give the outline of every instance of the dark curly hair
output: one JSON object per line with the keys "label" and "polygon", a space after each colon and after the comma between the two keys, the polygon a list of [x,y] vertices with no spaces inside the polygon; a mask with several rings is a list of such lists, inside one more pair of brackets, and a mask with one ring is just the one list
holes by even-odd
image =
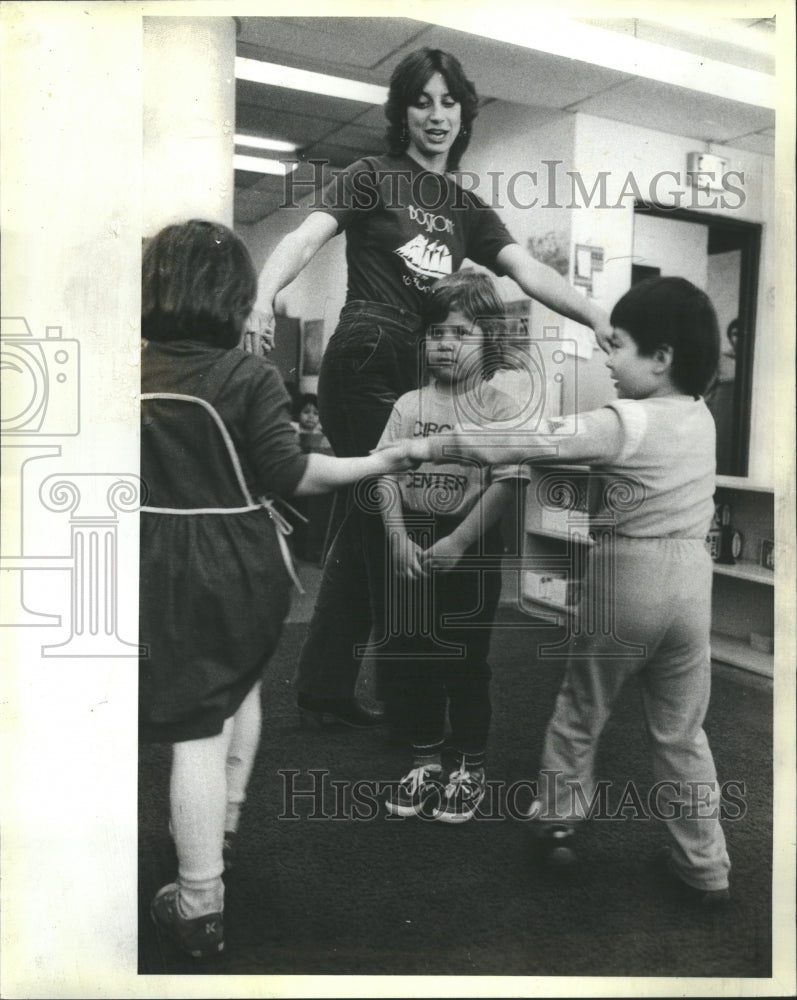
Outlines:
{"label": "dark curly hair", "polygon": [[672,347],[673,356],[670,374],[674,385],[682,392],[696,397],[705,394],[713,379],[719,362],[720,341],[717,317],[709,296],[682,277],[653,277],[634,284],[618,301],[611,312],[611,324],[624,330],[632,337],[642,357],[651,357],[660,346]]}
{"label": "dark curly hair", "polygon": [[144,244],[142,263],[142,307],[141,334],[146,340],[161,341],[189,339],[202,341],[227,349],[237,346],[241,338],[244,323],[251,311],[257,295],[257,276],[248,250],[239,237],[223,224],[194,219],[184,223],[167,226]]}
{"label": "dark curly hair", "polygon": [[386,138],[390,152],[396,155],[405,152],[409,141],[405,130],[407,108],[416,102],[431,76],[439,72],[445,80],[450,94],[461,106],[461,128],[448,153],[447,170],[457,170],[462,156],[467,148],[471,137],[471,126],[478,113],[478,98],[474,85],[466,76],[459,61],[452,55],[440,49],[422,48],[407,55],[395,68],[391,76],[388,98],[383,110],[389,123],[386,133]]}

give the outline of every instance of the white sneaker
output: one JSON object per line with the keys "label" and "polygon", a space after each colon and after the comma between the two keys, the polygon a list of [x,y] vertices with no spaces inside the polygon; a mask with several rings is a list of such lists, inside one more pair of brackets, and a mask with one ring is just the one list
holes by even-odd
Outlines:
{"label": "white sneaker", "polygon": [[435,819],[450,823],[460,823],[468,821],[475,813],[486,792],[486,778],[483,768],[476,768],[470,771],[463,764],[459,769],[451,773],[448,784],[444,790],[442,799],[432,815]]}

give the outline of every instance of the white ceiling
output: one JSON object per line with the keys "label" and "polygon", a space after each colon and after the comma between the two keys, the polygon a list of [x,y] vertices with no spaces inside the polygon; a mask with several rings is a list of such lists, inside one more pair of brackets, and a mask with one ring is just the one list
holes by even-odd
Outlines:
{"label": "white ceiling", "polygon": [[[546,112],[582,112],[700,140],[773,155],[775,114],[771,108],[729,99],[605,67],[416,20],[392,18],[239,17],[238,55],[387,86],[392,69],[408,51],[423,45],[455,53],[476,85],[483,103],[500,100],[523,104]],[[236,96],[236,131],[292,141],[298,146],[298,160],[323,159],[333,167],[345,166],[361,155],[382,151],[385,121],[381,107],[238,80]],[[581,22],[617,34],[663,45],[677,54],[689,53],[756,73],[774,75],[774,28],[770,19],[728,19],[707,26],[696,21],[684,26],[633,18]],[[235,223],[254,223],[272,213],[282,201],[284,178],[235,170]],[[312,169],[303,163],[293,177],[311,177]]]}

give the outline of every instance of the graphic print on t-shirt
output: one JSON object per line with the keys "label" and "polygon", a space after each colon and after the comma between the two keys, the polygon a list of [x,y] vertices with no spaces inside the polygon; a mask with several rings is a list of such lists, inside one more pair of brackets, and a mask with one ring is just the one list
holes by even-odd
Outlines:
{"label": "graphic print on t-shirt", "polygon": [[452,256],[448,247],[436,240],[430,241],[424,236],[419,234],[395,251],[412,271],[435,280],[439,278],[452,273]]}

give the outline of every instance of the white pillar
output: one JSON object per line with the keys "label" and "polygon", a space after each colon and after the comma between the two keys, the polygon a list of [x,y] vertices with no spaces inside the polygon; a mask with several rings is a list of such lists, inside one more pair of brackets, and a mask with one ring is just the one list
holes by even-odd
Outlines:
{"label": "white pillar", "polygon": [[143,186],[142,190],[143,236],[153,235],[166,224],[194,217],[205,218],[232,226],[234,186],[233,162],[235,117],[235,81],[234,70],[236,27],[233,17],[185,18],[184,17],[143,17]]}
{"label": "white pillar", "polygon": [[[137,648],[138,521],[129,508],[112,517],[90,510],[91,525],[46,506],[38,486],[51,473],[97,487],[105,476],[134,478],[138,472],[141,238],[174,218],[196,215],[232,222],[235,19],[154,18],[142,25],[141,3],[6,3],[2,4],[0,133],[4,154],[0,207],[2,230],[2,313],[28,334],[9,349],[3,325],[3,452],[3,527],[10,531],[7,559],[17,599],[30,608],[26,627],[0,628],[4,699],[0,774],[4,804],[2,906],[5,986],[10,994],[47,996],[110,989],[135,996]],[[80,655],[66,660],[55,644],[87,639]],[[25,354],[31,359],[28,367],[4,364]],[[77,574],[75,592],[69,593],[68,569]],[[61,343],[55,344],[50,328],[61,328]]]}

